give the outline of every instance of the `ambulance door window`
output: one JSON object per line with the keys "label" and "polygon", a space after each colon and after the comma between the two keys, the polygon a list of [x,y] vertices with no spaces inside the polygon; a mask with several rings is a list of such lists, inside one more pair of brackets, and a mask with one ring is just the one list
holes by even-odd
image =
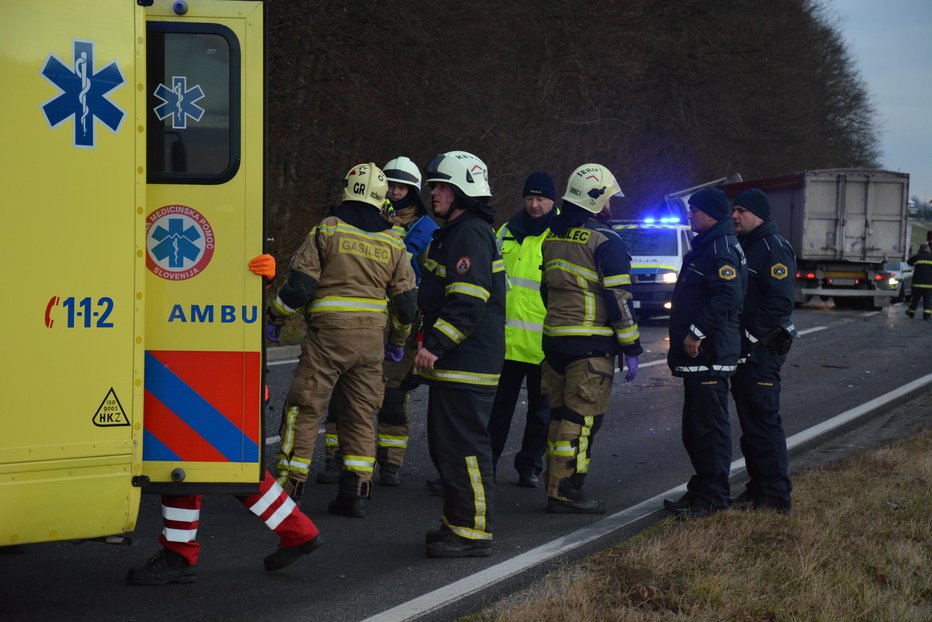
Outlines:
{"label": "ambulance door window", "polygon": [[148,126],[147,151],[149,183],[221,184],[233,178],[238,170],[240,159],[240,49],[234,33],[225,27],[214,24],[185,24],[149,21],[147,55],[148,109]]}

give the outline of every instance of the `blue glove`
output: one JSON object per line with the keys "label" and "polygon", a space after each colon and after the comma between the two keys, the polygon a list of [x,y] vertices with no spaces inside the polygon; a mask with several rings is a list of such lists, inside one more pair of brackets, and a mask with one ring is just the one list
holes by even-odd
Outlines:
{"label": "blue glove", "polygon": [[386,342],[384,350],[384,356],[385,360],[397,363],[401,362],[404,356],[404,346],[400,345],[396,345]]}
{"label": "blue glove", "polygon": [[268,323],[266,326],[266,337],[269,342],[278,344],[280,340],[280,334],[282,329],[282,325]]}
{"label": "blue glove", "polygon": [[635,356],[624,355],[624,363],[628,370],[624,378],[627,383],[634,380],[637,374],[638,369],[639,357]]}

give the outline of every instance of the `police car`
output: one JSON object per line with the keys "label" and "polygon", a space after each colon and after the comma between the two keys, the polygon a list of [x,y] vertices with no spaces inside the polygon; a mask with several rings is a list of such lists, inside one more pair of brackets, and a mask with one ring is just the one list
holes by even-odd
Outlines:
{"label": "police car", "polygon": [[685,256],[691,249],[692,233],[688,225],[681,223],[678,217],[669,216],[657,218],[650,217],[639,221],[619,221],[613,224],[613,229],[620,235],[632,257],[632,287],[635,307],[641,318],[670,313],[673,290]]}

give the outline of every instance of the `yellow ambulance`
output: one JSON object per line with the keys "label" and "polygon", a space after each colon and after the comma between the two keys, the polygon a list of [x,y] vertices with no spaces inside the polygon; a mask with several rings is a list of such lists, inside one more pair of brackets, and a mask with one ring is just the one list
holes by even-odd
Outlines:
{"label": "yellow ambulance", "polygon": [[4,226],[0,254],[6,292],[0,324],[2,355],[0,422],[0,546],[57,540],[101,538],[134,530],[141,493],[255,492],[262,477],[263,283],[246,268],[250,258],[262,252],[264,184],[264,7],[261,2],[224,0],[153,1],[149,0],[4,0],[0,5],[0,72],[4,85],[0,103],[1,162]]}

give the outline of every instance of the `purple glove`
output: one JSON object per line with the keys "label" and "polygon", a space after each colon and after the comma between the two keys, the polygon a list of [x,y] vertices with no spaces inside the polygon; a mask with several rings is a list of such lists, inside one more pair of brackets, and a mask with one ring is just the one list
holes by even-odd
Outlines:
{"label": "purple glove", "polygon": [[637,374],[638,369],[639,357],[635,356],[624,355],[624,363],[628,370],[624,378],[627,383],[634,380]]}
{"label": "purple glove", "polygon": [[384,350],[384,356],[385,360],[397,363],[401,362],[404,356],[404,346],[391,344],[386,342]]}
{"label": "purple glove", "polygon": [[268,323],[266,326],[266,337],[269,342],[278,344],[280,340],[280,334],[282,329],[282,325]]}

